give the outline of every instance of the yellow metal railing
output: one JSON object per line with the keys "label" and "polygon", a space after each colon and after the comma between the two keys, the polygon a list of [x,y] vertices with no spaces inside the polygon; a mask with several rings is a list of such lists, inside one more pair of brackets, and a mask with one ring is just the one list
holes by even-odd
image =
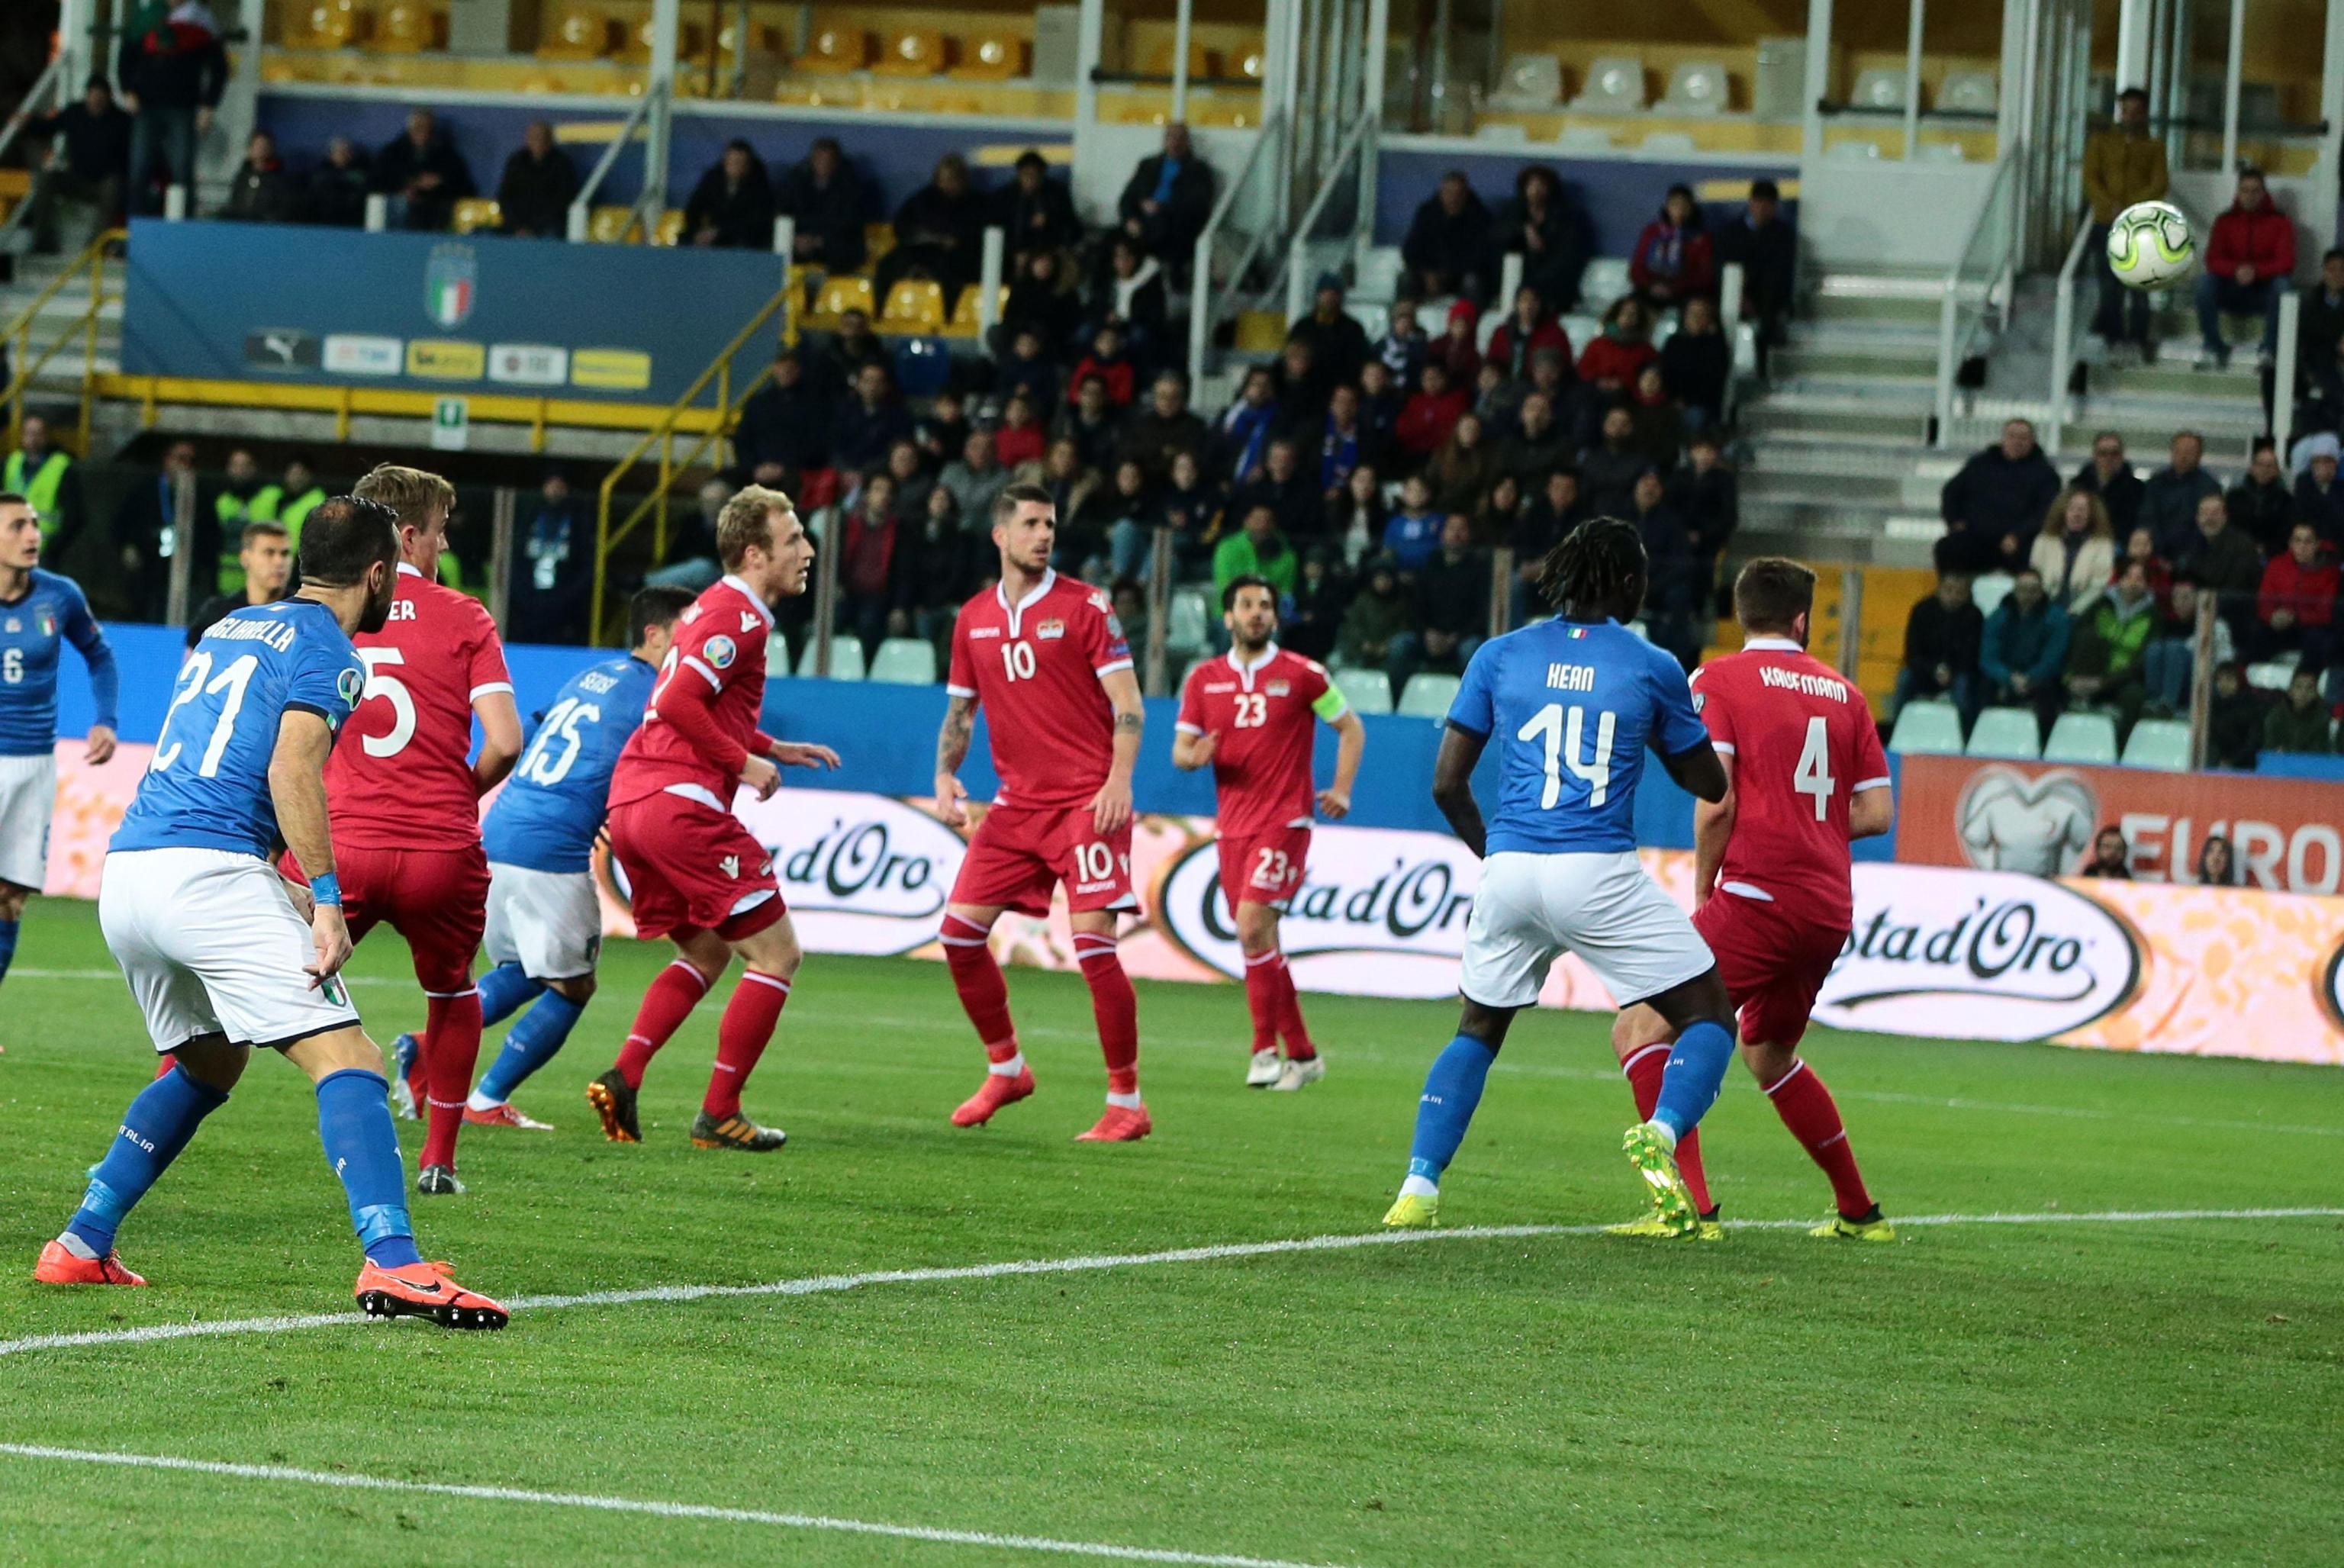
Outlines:
{"label": "yellow metal railing", "polygon": [[[120,296],[107,293],[106,266],[109,248],[126,241],[126,231],[116,228],[101,233],[0,331],[0,341],[10,343],[14,373],[0,396],[7,410],[7,442],[13,449],[20,439],[28,391],[35,377],[77,333],[83,336],[85,351],[76,450],[88,452],[97,373],[96,361],[100,319],[105,307]],[[86,274],[90,298],[83,311],[35,352],[34,324],[41,310],[72,282]]]}
{"label": "yellow metal railing", "polygon": [[[786,267],[782,288],[743,326],[682,395],[612,468],[601,485],[590,632],[597,645],[606,637],[605,611],[611,554],[650,517],[654,520],[653,547],[656,558],[665,554],[672,487],[679,475],[692,471],[704,454],[735,428],[741,407],[771,377],[771,361],[736,392],[732,384],[732,363],[740,351],[779,314],[779,342],[793,348],[797,340],[799,269]],[[620,483],[656,445],[659,451],[657,485],[613,525],[614,502]],[[677,435],[688,433],[696,401],[714,382],[713,417],[681,457],[674,449]]]}

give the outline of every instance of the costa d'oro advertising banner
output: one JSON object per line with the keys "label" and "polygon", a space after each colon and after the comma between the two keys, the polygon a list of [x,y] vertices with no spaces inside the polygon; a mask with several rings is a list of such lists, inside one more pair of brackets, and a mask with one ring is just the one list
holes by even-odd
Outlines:
{"label": "costa d'oro advertising banner", "polygon": [[[1854,866],[1855,916],[1844,952],[1822,994],[1817,1021],[1838,1027],[1914,1037],[2052,1041],[2071,1046],[2344,1065],[2344,898],[2167,885],[2044,878],[2015,871],[1867,863]],[[1479,864],[1448,835],[1322,824],[1314,835],[1308,876],[1282,930],[1297,983],[1316,992],[1434,999],[1452,996]],[[743,794],[734,809],[771,853],[802,942],[812,952],[942,957],[935,936],[965,843],[921,800],[836,791],[785,790],[762,804]],[[1228,983],[1243,973],[1231,918],[1219,892],[1210,818],[1149,814],[1136,823],[1132,860],[1144,908],[1120,943],[1126,968],[1141,978]],[[95,898],[106,845],[152,752],[127,744],[101,770],[86,765],[78,740],[58,746],[60,781],[46,892]],[[993,937],[1005,962],[1076,968],[1063,900],[1047,919],[1005,916]],[[1567,956],[1553,967],[1540,997],[1542,1006],[1607,1011],[1613,1003],[1584,965]],[[1692,855],[1680,851],[1643,851],[1643,865],[1672,896],[1690,905]],[[631,937],[633,928],[605,858],[596,858],[608,934]]]}
{"label": "costa d'oro advertising banner", "polygon": [[2176,774],[2133,768],[2057,765],[1909,755],[1901,762],[1895,858],[1901,862],[2016,871],[2040,875],[2066,875],[2082,867],[2096,829],[2112,824],[2124,829],[2137,880],[2186,883],[2208,836],[2229,838],[2243,885],[2315,895],[2336,894],[2344,879],[2344,784],[2238,774]]}

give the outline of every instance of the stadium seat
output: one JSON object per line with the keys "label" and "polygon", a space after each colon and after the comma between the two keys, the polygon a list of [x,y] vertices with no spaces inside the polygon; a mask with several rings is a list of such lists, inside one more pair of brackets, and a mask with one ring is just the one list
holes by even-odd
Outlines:
{"label": "stadium seat", "polygon": [[[1141,70],[1143,74],[1168,78],[1174,74],[1175,43],[1169,38],[1160,41],[1148,49],[1144,56]],[[1203,45],[1192,42],[1187,51],[1187,75],[1192,81],[1214,76],[1212,55]]]}
{"label": "stadium seat", "polygon": [[1645,82],[1642,62],[1640,56],[1607,56],[1595,59],[1589,67],[1581,92],[1570,106],[1574,112],[1636,113],[1645,106]]}
{"label": "stadium seat", "polygon": [[550,35],[541,43],[536,53],[542,57],[575,59],[603,58],[612,51],[617,25],[612,18],[592,6],[573,5],[565,7],[557,18]]}
{"label": "stadium seat", "polygon": [[2021,707],[1993,707],[1982,711],[1974,725],[1966,749],[1967,756],[2016,760],[2036,760],[2041,754],[2040,728],[2034,709]]}
{"label": "stadium seat", "polygon": [[933,76],[943,73],[946,65],[947,44],[942,32],[923,28],[910,28],[890,34],[874,67],[875,74],[883,76],[919,77]]}
{"label": "stadium seat", "polygon": [[1344,668],[1334,671],[1335,683],[1353,709],[1363,714],[1380,715],[1393,713],[1393,703],[1389,679],[1383,670],[1376,668]]}
{"label": "stadium seat", "polygon": [[896,283],[891,290],[876,326],[882,332],[938,333],[944,329],[948,319],[942,285],[926,278],[910,278]]}
{"label": "stadium seat", "polygon": [[[980,330],[979,309],[982,300],[982,285],[973,284],[963,289],[946,331],[948,336],[975,338]],[[997,291],[997,304],[995,315],[995,321],[1001,320],[1008,296],[1008,286],[1001,285]]]}
{"label": "stadium seat", "polygon": [[1516,112],[1551,112],[1561,105],[1562,82],[1560,59],[1550,52],[1513,54],[1505,63],[1500,90],[1490,96],[1490,107]]}
{"label": "stadium seat", "polygon": [[482,228],[492,230],[499,228],[502,221],[500,204],[494,198],[470,197],[458,200],[453,207],[452,227],[457,234],[469,234]]}
{"label": "stadium seat", "polygon": [[336,49],[352,47],[359,35],[359,14],[354,0],[320,0],[302,9],[297,21],[287,24],[288,31],[295,33],[294,46],[316,49]]}
{"label": "stadium seat", "polygon": [[2010,573],[1997,572],[1982,574],[1972,582],[1972,600],[1981,617],[1990,616],[2010,592],[2015,581]]}
{"label": "stadium seat", "polygon": [[1668,87],[1659,108],[1662,112],[1690,116],[1710,116],[1723,112],[1728,107],[1729,79],[1725,65],[1713,59],[1682,62],[1673,69]]}
{"label": "stadium seat", "polygon": [[948,348],[940,337],[928,334],[905,337],[895,345],[892,359],[892,371],[898,394],[912,398],[932,398],[944,390],[951,380],[951,359]]}
{"label": "stadium seat", "polygon": [[1264,73],[1265,62],[1262,48],[1258,46],[1249,46],[1244,49],[1237,64],[1236,75],[1253,82],[1261,81]]}
{"label": "stadium seat", "polygon": [[1989,70],[1965,70],[1946,72],[1939,91],[1935,106],[1938,111],[1991,114],[1998,110],[1999,99],[1995,73]]}
{"label": "stadium seat", "polygon": [[870,63],[871,37],[864,30],[825,27],[816,29],[809,39],[806,51],[793,61],[794,69],[803,74],[840,75],[864,70]]}
{"label": "stadium seat", "polygon": [[866,270],[894,248],[894,231],[891,222],[865,224]]}
{"label": "stadium seat", "polygon": [[1591,309],[1601,309],[1630,290],[1629,261],[1625,258],[1608,257],[1591,259],[1582,272],[1582,295]]}
{"label": "stadium seat", "polygon": [[663,211],[652,237],[652,243],[658,246],[673,247],[680,243],[686,214],[682,208],[668,208]]}
{"label": "stadium seat", "polygon": [[1889,743],[1889,750],[1917,755],[1960,755],[1964,747],[1959,713],[1950,702],[1920,700],[1906,703],[1899,713]]}
{"label": "stadium seat", "polygon": [[937,676],[935,645],[922,639],[890,637],[882,642],[873,658],[866,677],[872,683],[918,685],[935,684]]}
{"label": "stadium seat", "polygon": [[2105,713],[2079,712],[2060,714],[2042,751],[2043,761],[2078,764],[2105,765],[2116,763],[2118,755],[2115,721]]}
{"label": "stadium seat", "polygon": [[1430,673],[1419,673],[1409,678],[1403,690],[1396,711],[1401,714],[1437,719],[1445,718],[1461,683],[1459,677]]}
{"label": "stadium seat", "polygon": [[2300,658],[2300,653],[2289,653],[2270,661],[2259,662],[2247,665],[2244,674],[2247,683],[2254,689],[2283,693],[2289,683]]}
{"label": "stadium seat", "polygon": [[854,276],[835,276],[825,278],[817,295],[813,315],[815,325],[834,326],[848,310],[859,310],[868,317],[876,315],[874,287],[870,278]]}
{"label": "stadium seat", "polygon": [[1902,110],[1905,102],[1905,73],[1901,69],[1873,68],[1859,71],[1851,98],[1852,106],[1878,110]]}
{"label": "stadium seat", "polygon": [[2187,771],[2190,765],[2190,725],[2179,720],[2144,719],[2136,723],[2123,751],[2121,761],[2127,765],[2176,772]]}
{"label": "stadium seat", "polygon": [[964,41],[959,60],[948,68],[948,75],[957,79],[998,81],[1024,77],[1027,73],[1027,45],[1026,39],[1006,32],[987,32],[972,35]]}
{"label": "stadium seat", "polygon": [[386,53],[416,53],[439,47],[439,16],[435,11],[416,0],[390,0],[379,13],[371,41],[372,48]]}
{"label": "stadium seat", "polygon": [[636,243],[642,239],[642,226],[635,221],[632,208],[624,205],[596,206],[591,209],[588,232],[589,239],[596,243]]}
{"label": "stadium seat", "polygon": [[[834,632],[831,644],[830,680],[861,682],[865,678],[865,663],[861,642],[853,635],[844,632]],[[812,677],[815,672],[816,644],[810,636],[797,662],[795,674]]]}
{"label": "stadium seat", "polygon": [[1205,592],[1194,589],[1177,590],[1171,596],[1167,612],[1165,645],[1168,652],[1182,656],[1193,655],[1209,647],[1209,602]]}

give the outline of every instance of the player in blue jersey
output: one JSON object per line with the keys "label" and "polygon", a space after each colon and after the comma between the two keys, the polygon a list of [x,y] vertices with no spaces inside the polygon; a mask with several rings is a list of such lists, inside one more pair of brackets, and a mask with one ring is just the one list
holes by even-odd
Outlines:
{"label": "player in blue jersey", "polygon": [[[313,1079],[325,1155],[342,1183],[366,1259],[353,1293],[370,1316],[427,1315],[450,1328],[501,1329],[509,1315],[500,1304],[465,1290],[418,1252],[405,1203],[404,1180],[380,1052],[363,1029],[338,973],[353,949],[336,879],[323,773],[334,739],[359,700],[368,676],[350,635],[382,627],[394,599],[397,526],[389,508],[345,496],[324,502],[308,514],[299,557],[304,585],[294,599],[231,612],[207,632],[182,665],[149,768],[110,846],[102,875],[99,911],[102,931],[144,1013],[156,1048],[175,1062],[131,1102],[64,1232],[43,1249],[33,1278],[48,1284],[143,1286],[114,1251],[116,1230],[237,1084],[255,1047],[278,1050]],[[310,876],[305,890],[283,879],[270,861],[280,837]]]}
{"label": "player in blue jersey", "polygon": [[[677,621],[695,597],[681,588],[647,587],[630,601],[630,655],[592,665],[566,683],[542,715],[518,764],[491,807],[482,830],[490,875],[483,946],[493,966],[479,982],[484,1023],[490,1026],[527,1006],[528,1010],[508,1032],[500,1055],[471,1091],[463,1117],[466,1124],[551,1130],[510,1105],[512,1091],[561,1049],[595,989],[602,917],[590,868],[591,852],[605,819],[611,771],[628,739],[639,726]],[[403,1034],[395,1044],[401,1061],[414,1048],[412,1037]]]}
{"label": "player in blue jersey", "polygon": [[[1643,1003],[1679,1032],[1654,1118],[1629,1133],[1629,1156],[1651,1189],[1658,1222],[1673,1236],[1695,1236],[1701,1224],[1673,1163],[1673,1144],[1713,1104],[1733,1049],[1733,1011],[1711,953],[1685,914],[1643,872],[1635,854],[1633,803],[1647,746],[1682,786],[1713,804],[1725,795],[1728,782],[1676,660],[1622,624],[1638,611],[1648,582],[1648,559],[1634,524],[1603,517],[1581,524],[1547,556],[1541,582],[1560,617],[1490,640],[1475,652],[1450,713],[1436,765],[1433,796],[1459,836],[1483,862],[1460,970],[1461,1017],[1458,1033],[1431,1067],[1420,1101],[1409,1174],[1384,1223],[1412,1228],[1437,1224],[1440,1179],[1462,1140],[1515,1012],[1535,1003],[1551,965],[1564,950],[1578,954],[1622,1007]],[[1474,768],[1491,742],[1500,746],[1497,808],[1486,826],[1470,788]]]}
{"label": "player in blue jersey", "polygon": [[71,642],[87,666],[96,714],[87,733],[86,761],[101,765],[115,754],[117,673],[114,657],[76,582],[37,568],[43,535],[37,512],[23,494],[0,491],[0,978],[5,978],[16,946],[25,900],[44,885],[50,819],[56,791],[56,763],[57,683],[63,642]]}

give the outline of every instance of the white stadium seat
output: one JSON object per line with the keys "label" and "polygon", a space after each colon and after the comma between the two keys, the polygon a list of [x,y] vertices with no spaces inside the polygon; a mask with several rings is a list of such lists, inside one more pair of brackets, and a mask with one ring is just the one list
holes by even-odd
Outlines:
{"label": "white stadium seat", "polygon": [[[851,635],[834,634],[832,640],[829,678],[834,680],[859,682],[864,679],[865,664],[862,643],[859,639]],[[801,654],[795,672],[799,676],[813,676],[815,673],[816,644],[810,637]]]}
{"label": "white stadium seat", "polygon": [[1964,748],[1959,713],[1950,702],[1918,700],[1906,703],[1898,714],[1889,744],[1890,750],[1911,754],[1959,755]]}
{"label": "white stadium seat", "polygon": [[1402,714],[1437,719],[1445,718],[1460,685],[1460,677],[1430,673],[1420,673],[1410,677],[1403,691],[1396,711]]}
{"label": "white stadium seat", "polygon": [[2136,723],[2120,759],[2127,765],[2177,772],[2189,769],[2190,734],[2188,724],[2183,721],[2144,719]]}
{"label": "white stadium seat", "polygon": [[1728,106],[1729,79],[1725,65],[1716,60],[1686,61],[1675,66],[1660,108],[1665,112],[1684,115],[1713,115],[1723,112]]}
{"label": "white stadium seat", "polygon": [[2036,760],[2041,754],[2040,731],[2035,710],[2022,707],[1995,707],[1982,711],[1973,728],[1965,752],[1969,756],[2016,760]]}
{"label": "white stadium seat", "polygon": [[2080,764],[2104,765],[2116,764],[2118,756],[2115,720],[2104,713],[2077,712],[2059,715],[2041,753],[2044,761]]}
{"label": "white stadium seat", "polygon": [[889,638],[882,642],[872,661],[867,678],[875,683],[918,685],[934,684],[937,678],[935,649],[932,643],[918,638]]}
{"label": "white stadium seat", "polygon": [[1645,85],[1643,65],[1640,56],[1609,56],[1598,58],[1590,65],[1581,91],[1570,106],[1577,112],[1635,113],[1645,106]]}
{"label": "white stadium seat", "polygon": [[1364,714],[1389,714],[1394,711],[1389,679],[1381,669],[1345,668],[1333,672],[1336,684],[1342,692],[1347,702],[1355,711]]}

